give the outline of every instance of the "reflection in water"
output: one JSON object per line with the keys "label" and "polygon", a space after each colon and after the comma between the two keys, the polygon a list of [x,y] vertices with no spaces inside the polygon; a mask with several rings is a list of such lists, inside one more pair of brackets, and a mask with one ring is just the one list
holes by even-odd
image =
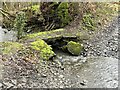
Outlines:
{"label": "reflection in water", "polygon": [[0,25],[0,42],[9,41],[16,41],[17,37],[16,39],[16,32],[14,31],[8,31],[7,29],[3,29]]}

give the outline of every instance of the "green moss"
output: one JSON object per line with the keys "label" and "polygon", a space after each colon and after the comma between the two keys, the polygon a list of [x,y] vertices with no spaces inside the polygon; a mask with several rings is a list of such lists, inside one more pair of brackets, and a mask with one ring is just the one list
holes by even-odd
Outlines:
{"label": "green moss", "polygon": [[83,47],[81,44],[73,41],[69,41],[71,42],[68,42],[67,47],[68,51],[72,54],[75,55],[80,55],[81,51]]}
{"label": "green moss", "polygon": [[9,54],[14,53],[18,50],[19,50],[24,46],[22,44],[15,42],[0,42],[0,53],[5,54]]}
{"label": "green moss", "polygon": [[39,11],[39,5],[33,5],[32,8],[33,11]]}
{"label": "green moss", "polygon": [[39,7],[41,5],[34,5],[32,6],[26,7],[21,9],[21,11],[29,10],[34,11],[35,11],[35,12],[40,10]]}
{"label": "green moss", "polygon": [[46,44],[43,40],[40,39],[36,41],[31,43],[31,48],[35,50],[39,51],[39,54],[42,59],[47,60],[48,60],[56,54],[52,51],[52,49],[48,44],[47,46],[47,42]]}
{"label": "green moss", "polygon": [[63,29],[55,29],[57,30],[48,31],[36,33],[26,35],[24,38],[25,39],[30,39],[39,37],[40,39],[45,38],[51,38],[55,36],[51,35],[52,34],[59,32],[61,32],[65,30]]}

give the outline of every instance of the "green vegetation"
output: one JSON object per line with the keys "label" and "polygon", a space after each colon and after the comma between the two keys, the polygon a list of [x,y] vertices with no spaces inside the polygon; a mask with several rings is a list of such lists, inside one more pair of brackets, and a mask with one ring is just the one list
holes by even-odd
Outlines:
{"label": "green vegetation", "polygon": [[43,2],[45,3],[41,3],[40,8],[41,8],[41,12],[44,18],[46,23],[45,23],[47,27],[48,25],[49,30],[55,29],[58,28],[64,27],[70,23],[74,18],[75,16],[78,12],[77,13],[78,8],[75,9],[75,5],[78,6],[76,3],[60,2],[56,3],[58,2],[47,2],[49,3]]}
{"label": "green vegetation", "polygon": [[31,48],[35,50],[39,51],[40,58],[42,58],[44,60],[48,60],[56,54],[52,51],[52,49],[48,44],[47,46],[47,42],[46,44],[43,40],[39,39],[38,40],[31,43]]}
{"label": "green vegetation", "polygon": [[24,22],[26,22],[26,18],[25,13],[21,12],[19,12],[16,16],[15,20],[14,21],[14,25],[13,29],[17,31],[17,38],[20,39],[23,35],[23,34],[25,27],[26,23]]}
{"label": "green vegetation", "polygon": [[91,14],[87,14],[83,16],[83,27],[84,29],[95,30],[96,28],[95,29],[96,26]]}
{"label": "green vegetation", "polygon": [[83,30],[89,30],[87,31],[92,30],[98,30],[98,28],[103,27],[105,26],[103,25],[109,24],[107,23],[111,21],[113,17],[117,16],[118,12],[118,5],[116,4],[104,2],[104,3],[99,2],[95,2],[93,3],[87,3],[85,7],[85,5],[81,6],[84,7],[85,10],[83,14],[82,20],[80,21],[80,25]]}
{"label": "green vegetation", "polygon": [[27,7],[21,9],[21,11],[25,12],[27,16],[28,20],[34,15],[34,16],[40,14],[41,14],[39,7],[40,9],[40,5],[38,4],[39,5],[34,5]]}
{"label": "green vegetation", "polygon": [[22,48],[23,46],[24,45],[16,42],[0,42],[0,53],[5,54],[11,54],[16,52]]}
{"label": "green vegetation", "polygon": [[[60,36],[56,34],[59,33],[65,30],[61,28],[62,29],[58,29],[50,31],[46,31],[37,33],[29,34],[23,37],[22,40],[32,39],[36,39],[34,38],[38,39],[38,38],[42,39],[49,38],[49,39],[54,37],[58,37]],[[54,36],[53,37],[53,35],[54,35]]]}
{"label": "green vegetation", "polygon": [[39,11],[39,7],[41,6],[37,5],[33,5],[31,9],[34,11],[38,12]]}
{"label": "green vegetation", "polygon": [[66,2],[62,3],[58,6],[58,7],[56,11],[57,11],[58,17],[60,19],[61,27],[62,27],[68,24],[68,22],[69,24],[72,18],[71,16],[70,18],[69,9],[69,4]]}

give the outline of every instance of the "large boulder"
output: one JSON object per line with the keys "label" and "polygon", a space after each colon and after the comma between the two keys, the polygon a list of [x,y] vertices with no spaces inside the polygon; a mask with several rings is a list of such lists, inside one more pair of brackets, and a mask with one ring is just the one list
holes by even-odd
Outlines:
{"label": "large boulder", "polygon": [[46,60],[48,60],[54,56],[55,56],[55,54],[52,50],[52,49],[47,43],[40,39],[37,40],[33,42],[29,44],[31,44],[31,48],[38,51],[41,59]]}

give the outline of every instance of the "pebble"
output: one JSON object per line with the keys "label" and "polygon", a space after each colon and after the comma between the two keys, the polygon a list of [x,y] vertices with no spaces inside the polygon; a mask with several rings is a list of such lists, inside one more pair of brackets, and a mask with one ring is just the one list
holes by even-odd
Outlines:
{"label": "pebble", "polygon": [[82,53],[83,57],[87,57],[87,53],[85,52]]}
{"label": "pebble", "polygon": [[15,85],[17,85],[17,80],[11,80],[11,82]]}
{"label": "pebble", "polygon": [[42,73],[41,76],[41,77],[46,78],[47,76],[47,75]]}
{"label": "pebble", "polygon": [[101,52],[98,51],[97,54],[99,57],[101,54]]}
{"label": "pebble", "polygon": [[59,75],[59,78],[63,78],[64,76],[63,75]]}
{"label": "pebble", "polygon": [[88,81],[87,80],[83,80],[83,81],[79,83],[84,86],[86,85]]}
{"label": "pebble", "polygon": [[105,53],[108,51],[105,49],[102,51]]}

